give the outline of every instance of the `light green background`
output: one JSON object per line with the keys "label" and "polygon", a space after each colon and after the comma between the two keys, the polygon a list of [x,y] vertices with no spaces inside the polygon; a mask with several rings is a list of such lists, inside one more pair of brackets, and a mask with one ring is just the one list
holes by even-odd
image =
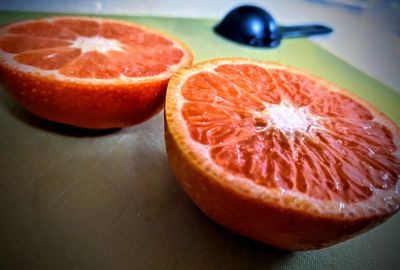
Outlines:
{"label": "light green background", "polygon": [[[323,250],[292,253],[283,251],[246,239],[228,231],[212,222],[195,207],[178,186],[169,169],[164,149],[162,112],[143,124],[128,128],[104,132],[83,130],[47,122],[33,116],[22,109],[5,92],[0,91],[0,269],[342,269],[400,269],[400,214],[377,228],[352,240]],[[112,17],[133,21],[156,28],[179,38],[192,48],[196,62],[216,57],[245,57],[275,61],[299,67],[332,81],[354,92],[379,108],[400,125],[400,95],[305,39],[285,40],[280,48],[272,50],[257,49],[236,45],[213,34],[211,30],[216,21],[195,19],[142,17]],[[4,12],[0,13],[0,24],[23,19],[43,17],[50,14]]]}

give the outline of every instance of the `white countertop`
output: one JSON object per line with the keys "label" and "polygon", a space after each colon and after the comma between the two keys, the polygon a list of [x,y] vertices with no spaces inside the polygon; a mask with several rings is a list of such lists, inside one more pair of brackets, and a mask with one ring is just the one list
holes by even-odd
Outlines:
{"label": "white countertop", "polygon": [[186,17],[220,18],[230,9],[240,4],[256,4],[269,10],[281,25],[316,23],[323,23],[334,28],[334,33],[330,35],[312,38],[312,40],[335,55],[400,93],[400,1],[396,0],[283,0],[279,1],[255,0],[250,1],[210,0],[197,1],[173,0],[151,0],[147,1],[131,0],[67,0],[1,0],[0,5],[0,10],[67,12],[130,15],[148,15]]}

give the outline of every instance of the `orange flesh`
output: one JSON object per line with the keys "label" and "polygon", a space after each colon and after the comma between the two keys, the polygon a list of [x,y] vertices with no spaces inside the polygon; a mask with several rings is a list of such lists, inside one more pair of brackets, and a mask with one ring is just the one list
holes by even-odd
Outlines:
{"label": "orange flesh", "polygon": [[208,147],[211,159],[225,170],[248,179],[268,188],[297,191],[317,199],[353,203],[368,199],[372,194],[374,188],[385,189],[393,187],[397,181],[397,175],[400,170],[400,164],[393,154],[396,150],[391,133],[385,126],[374,121],[370,111],[352,99],[339,93],[329,91],[315,81],[285,70],[273,69],[268,70],[252,65],[234,65],[226,64],[218,67],[212,72],[200,72],[188,78],[181,91],[185,101],[181,110],[192,139]]}
{"label": "orange flesh", "polygon": [[[0,38],[0,49],[8,53],[16,54],[13,59],[19,63],[47,70],[57,70],[62,74],[68,77],[104,79],[118,78],[122,75],[129,77],[139,77],[157,75],[167,70],[168,66],[179,63],[184,53],[174,46],[171,41],[159,35],[145,31],[137,27],[110,22],[100,22],[75,18],[73,19],[61,19],[51,22],[43,21],[16,25],[8,29],[8,33]],[[79,48],[73,46],[77,39],[82,38],[94,38],[99,37],[120,44],[120,50],[111,49],[105,52],[93,51],[83,51]]]}

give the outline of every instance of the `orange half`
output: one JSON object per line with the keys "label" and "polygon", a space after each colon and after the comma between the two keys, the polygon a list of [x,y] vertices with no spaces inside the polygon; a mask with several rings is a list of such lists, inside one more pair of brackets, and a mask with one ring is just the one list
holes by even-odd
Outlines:
{"label": "orange half", "polygon": [[296,68],[278,64],[245,59],[219,59],[205,62],[182,70],[173,76],[168,86],[165,109],[165,136],[169,161],[178,180],[195,203],[210,217],[219,223],[239,233],[275,246],[291,250],[304,250],[325,247],[350,238],[379,224],[398,211],[400,204],[400,130],[394,123],[371,105],[338,86]]}
{"label": "orange half", "polygon": [[50,120],[87,128],[106,128],[121,127],[141,122],[156,112],[163,102],[168,81],[171,75],[179,68],[190,64],[193,59],[190,49],[180,41],[165,34],[128,22],[106,19],[82,17],[54,17],[43,19],[19,22],[8,25],[0,29],[0,79],[10,93],[28,110],[42,117]]}

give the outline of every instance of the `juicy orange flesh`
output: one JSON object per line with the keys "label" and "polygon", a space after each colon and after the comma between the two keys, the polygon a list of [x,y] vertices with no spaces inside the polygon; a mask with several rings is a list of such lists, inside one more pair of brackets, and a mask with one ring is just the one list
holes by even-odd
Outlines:
{"label": "juicy orange flesh", "polygon": [[[370,112],[355,101],[339,93],[329,91],[312,79],[283,70],[275,69],[267,70],[258,66],[245,64],[237,65],[226,64],[218,67],[212,72],[203,71],[189,77],[182,88],[182,95],[185,100],[181,111],[193,140],[209,147],[209,153],[212,160],[230,173],[247,178],[266,188],[298,191],[317,199],[338,201],[347,203],[365,200],[371,196],[373,188],[388,189],[396,184],[400,168],[399,162],[394,156],[395,147],[391,133],[385,126],[374,121]],[[293,114],[284,115],[290,111],[285,108],[292,108]],[[300,111],[306,111],[305,116],[301,116]]]}
{"label": "juicy orange flesh", "polygon": [[[14,59],[19,63],[47,70],[58,70],[62,74],[69,77],[107,79],[120,77],[121,74],[128,77],[137,77],[157,75],[167,70],[168,66],[179,63],[184,53],[179,49],[168,39],[160,35],[151,33],[134,26],[110,22],[100,22],[84,19],[59,19],[52,21],[41,21],[18,24],[9,28],[7,33],[0,37],[0,49],[5,52],[15,54]],[[117,41],[122,46],[122,50],[110,50],[106,52],[92,51],[83,52],[80,48],[73,47],[73,42],[80,37],[101,37],[105,39]]]}

